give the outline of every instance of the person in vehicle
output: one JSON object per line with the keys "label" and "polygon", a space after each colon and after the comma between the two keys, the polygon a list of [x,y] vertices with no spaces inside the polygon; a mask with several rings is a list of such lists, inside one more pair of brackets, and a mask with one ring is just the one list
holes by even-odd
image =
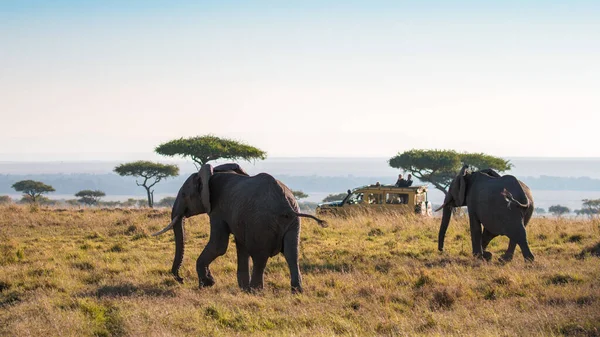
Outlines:
{"label": "person in vehicle", "polygon": [[407,178],[409,178],[406,181],[406,187],[410,187],[412,184],[413,182],[411,173],[410,175],[409,173]]}
{"label": "person in vehicle", "polygon": [[395,187],[407,187],[406,184],[407,183],[405,179],[404,179],[402,174],[399,174],[398,177],[398,179],[395,184]]}

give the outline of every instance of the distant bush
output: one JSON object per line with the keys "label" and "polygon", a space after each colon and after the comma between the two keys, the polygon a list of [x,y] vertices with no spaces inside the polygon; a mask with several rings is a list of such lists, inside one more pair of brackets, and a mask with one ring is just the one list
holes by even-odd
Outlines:
{"label": "distant bush", "polygon": [[164,197],[158,202],[157,206],[160,207],[167,207],[169,208],[173,206],[176,199],[176,197]]}
{"label": "distant bush", "polygon": [[3,195],[1,196],[0,197],[0,205],[5,204],[9,204],[13,202],[12,198],[8,197],[10,196]]}

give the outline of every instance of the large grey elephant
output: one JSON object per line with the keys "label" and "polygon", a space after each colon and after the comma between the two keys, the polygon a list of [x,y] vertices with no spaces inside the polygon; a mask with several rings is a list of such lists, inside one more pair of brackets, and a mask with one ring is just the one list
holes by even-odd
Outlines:
{"label": "large grey elephant", "polygon": [[[173,228],[176,246],[172,272],[178,282],[184,282],[178,272],[183,259],[184,249],[184,236],[183,219],[194,215],[208,213],[210,221],[210,236],[209,241],[197,260],[196,266],[200,287],[212,286],[215,282],[209,268],[211,262],[227,251],[230,233],[235,236],[238,264],[237,277],[239,287],[245,290],[262,289],[264,271],[268,258],[282,252],[290,269],[292,292],[302,292],[301,276],[298,264],[298,254],[300,227],[300,217],[311,217],[325,228],[325,222],[311,215],[299,213],[299,208],[295,198],[288,187],[268,174],[263,173],[250,177],[238,164],[224,164],[214,168],[209,164],[204,164],[198,172],[191,175],[181,187],[172,208],[171,223],[162,230],[152,235],[159,235]],[[250,257],[253,262],[252,277],[250,277],[249,262]]]}
{"label": "large grey elephant", "polygon": [[438,250],[443,251],[445,235],[449,224],[453,207],[467,206],[469,218],[473,255],[490,260],[493,255],[485,250],[490,241],[498,235],[507,235],[510,240],[508,249],[501,258],[507,262],[512,259],[516,245],[519,245],[526,261],[533,261],[534,257],[529,248],[525,229],[533,213],[534,207],[533,198],[529,187],[511,175],[500,176],[497,172],[490,169],[470,172],[465,164],[451,184],[442,206],[435,211],[443,208],[443,214],[438,237]]}

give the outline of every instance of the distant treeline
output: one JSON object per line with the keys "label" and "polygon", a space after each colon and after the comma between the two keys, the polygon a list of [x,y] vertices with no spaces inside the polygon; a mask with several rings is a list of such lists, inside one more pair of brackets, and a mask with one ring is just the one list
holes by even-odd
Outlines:
{"label": "distant treeline", "polygon": [[[16,194],[15,190],[10,187],[17,181],[29,179],[43,182],[54,187],[56,191],[55,194],[74,194],[83,189],[99,190],[103,191],[108,195],[145,195],[145,190],[135,185],[135,178],[129,177],[122,177],[116,174],[43,174],[21,175],[0,175],[0,194]],[[336,176],[329,177],[323,176],[299,176],[279,175],[275,177],[281,180],[292,189],[301,190],[307,193],[314,192],[343,192],[350,188],[371,184],[378,181],[382,184],[394,184],[396,177],[372,177]],[[524,177],[520,178],[533,190],[560,190],[583,191],[600,191],[600,179],[594,179],[587,177],[561,177],[541,176],[539,177]],[[175,194],[188,176],[187,174],[162,181],[155,186],[155,194]]]}

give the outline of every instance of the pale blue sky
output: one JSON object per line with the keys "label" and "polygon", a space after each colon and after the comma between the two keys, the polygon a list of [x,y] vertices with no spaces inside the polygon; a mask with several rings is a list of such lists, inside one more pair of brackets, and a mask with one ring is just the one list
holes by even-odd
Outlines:
{"label": "pale blue sky", "polygon": [[155,146],[170,139],[211,133],[242,140],[266,150],[270,156],[329,156],[388,157],[410,148],[445,148],[463,151],[480,151],[501,156],[555,156],[600,157],[595,135],[600,119],[600,1],[472,1],[466,2],[426,1],[416,4],[399,1],[315,1],[289,2],[187,1],[176,4],[165,1],[5,1],[0,1],[0,110],[0,160],[40,158],[57,160],[121,158],[129,153],[151,154]]}

